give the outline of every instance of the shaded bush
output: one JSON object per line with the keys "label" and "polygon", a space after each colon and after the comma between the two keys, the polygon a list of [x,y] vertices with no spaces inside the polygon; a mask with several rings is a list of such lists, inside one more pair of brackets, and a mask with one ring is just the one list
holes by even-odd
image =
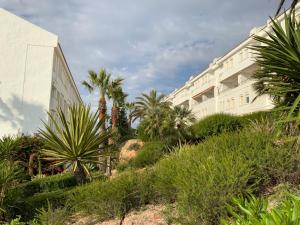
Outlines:
{"label": "shaded bush", "polygon": [[131,210],[139,207],[152,201],[155,197],[153,186],[155,176],[151,170],[144,170],[139,172],[129,171],[121,174],[109,181],[103,182],[98,181],[78,187],[70,193],[70,205],[72,205],[74,210],[82,213],[98,215],[101,220],[116,217],[122,217]]}
{"label": "shaded bush", "polygon": [[215,114],[207,117],[199,121],[192,126],[192,129],[196,140],[203,140],[211,136],[218,135],[224,132],[232,132],[237,130],[241,128],[243,124],[241,117],[221,113],[219,114]]}
{"label": "shaded bush", "polygon": [[21,215],[24,220],[32,219],[37,209],[41,208],[46,206],[48,201],[54,206],[60,206],[64,204],[65,198],[66,190],[77,185],[76,181],[73,175],[67,173],[65,174],[60,174],[41,178],[37,178],[32,181],[21,184],[10,190],[6,199],[5,200],[4,204],[9,206],[7,212],[9,218],[13,218],[17,215]]}
{"label": "shaded bush", "polygon": [[195,146],[186,146],[162,160],[156,165],[155,170],[156,177],[155,186],[155,190],[159,193],[161,198],[170,202],[176,200],[178,215],[178,220],[183,224],[218,224],[220,216],[226,215],[226,204],[229,203],[234,196],[242,195],[249,192],[255,192],[269,184],[283,180],[286,175],[297,169],[296,151],[292,146],[280,145],[277,146],[273,144],[273,135],[266,133],[252,132],[248,130],[235,133],[226,133],[219,136],[212,137],[203,143]]}

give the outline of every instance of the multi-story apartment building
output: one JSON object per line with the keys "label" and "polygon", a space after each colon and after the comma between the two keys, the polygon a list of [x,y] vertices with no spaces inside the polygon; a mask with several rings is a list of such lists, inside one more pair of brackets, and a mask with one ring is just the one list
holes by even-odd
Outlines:
{"label": "multi-story apartment building", "polygon": [[47,112],[53,112],[59,107],[67,113],[67,107],[75,103],[81,103],[82,101],[58,40],[57,36],[14,15],[0,8],[0,137],[4,135],[21,133],[28,134],[36,132],[38,128],[42,128],[42,120],[47,122],[48,118]]}
{"label": "multi-story apartment building", "polygon": [[[197,119],[199,119],[212,114],[221,112],[240,115],[259,111],[271,109],[273,105],[270,97],[266,95],[258,97],[254,102],[253,100],[257,95],[252,85],[255,82],[252,78],[253,73],[257,68],[254,57],[253,51],[247,48],[252,45],[257,44],[253,38],[253,35],[257,35],[266,37],[266,32],[271,32],[271,20],[269,19],[266,25],[251,30],[248,38],[222,57],[214,59],[207,69],[198,75],[196,76],[191,76],[184,86],[174,91],[166,97],[166,101],[170,101],[175,106],[177,105],[189,108],[193,112]],[[280,15],[277,19],[283,23],[284,15]],[[298,4],[296,11],[296,16],[298,17],[300,12]]]}

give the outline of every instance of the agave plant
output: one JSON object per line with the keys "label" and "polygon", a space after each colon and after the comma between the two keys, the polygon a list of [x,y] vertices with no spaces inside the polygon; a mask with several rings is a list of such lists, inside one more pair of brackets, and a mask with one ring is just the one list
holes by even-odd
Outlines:
{"label": "agave plant", "polygon": [[88,167],[88,163],[97,163],[99,155],[99,146],[111,136],[111,131],[107,130],[105,131],[101,131],[101,127],[104,122],[104,119],[100,120],[98,118],[98,113],[92,113],[89,107],[82,105],[74,105],[69,110],[68,117],[66,117],[62,110],[58,110],[58,122],[49,112],[49,117],[54,126],[53,128],[44,122],[45,129],[39,131],[41,137],[44,142],[44,146],[42,150],[42,154],[46,160],[55,161],[55,165],[60,165],[71,166],[78,183],[83,183],[90,174]]}
{"label": "agave plant", "polygon": [[276,20],[272,20],[272,33],[267,33],[267,37],[254,36],[254,39],[259,43],[252,47],[256,54],[256,61],[259,67],[254,76],[257,80],[254,87],[259,95],[266,94],[270,95],[273,99],[276,106],[286,110],[286,109],[290,109],[290,113],[287,120],[297,120],[300,122],[299,106],[300,100],[300,78],[299,74],[300,70],[300,23],[296,21],[294,13],[290,14],[285,14],[285,23],[283,24]]}

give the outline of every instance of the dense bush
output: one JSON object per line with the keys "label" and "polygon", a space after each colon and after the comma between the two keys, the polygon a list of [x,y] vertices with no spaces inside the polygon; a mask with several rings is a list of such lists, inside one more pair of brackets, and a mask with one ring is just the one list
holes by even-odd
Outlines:
{"label": "dense bush", "polygon": [[138,150],[137,156],[135,158],[134,157],[130,163],[134,168],[142,168],[146,166],[155,164],[164,154],[166,152],[165,147],[161,142],[157,141],[155,142],[146,142],[139,152]]}
{"label": "dense bush", "polygon": [[131,210],[139,207],[152,201],[155,197],[154,188],[153,190],[154,176],[152,170],[144,170],[139,172],[129,171],[125,172],[110,180],[105,182],[101,181],[98,181],[78,187],[70,193],[70,205],[72,205],[74,210],[78,212],[97,215],[103,220],[109,218],[118,217],[122,217]]}
{"label": "dense bush", "polygon": [[155,190],[160,194],[161,198],[170,201],[176,200],[178,212],[178,220],[183,224],[213,224],[218,223],[220,216],[226,214],[226,204],[230,202],[233,197],[238,195],[242,195],[250,191],[256,191],[272,182],[278,182],[284,179],[286,175],[297,168],[297,162],[295,158],[296,150],[291,146],[277,145],[273,144],[273,135],[266,133],[252,132],[248,130],[241,131],[243,132],[227,133],[209,139],[203,143],[196,146],[186,146],[162,160],[158,164],[155,169],[156,178],[155,185]]}
{"label": "dense bush", "polygon": [[23,220],[32,219],[35,213],[37,209],[47,206],[48,201],[54,206],[60,206],[64,204],[65,199],[66,189],[73,187],[77,184],[75,179],[73,175],[66,173],[41,178],[37,178],[30,182],[28,182],[19,185],[9,191],[4,203],[9,206],[7,210],[8,216],[13,219],[17,215],[21,215]]}
{"label": "dense bush", "polygon": [[257,121],[262,121],[268,119],[276,120],[276,118],[278,118],[280,114],[280,112],[268,111],[257,111],[259,112],[255,112],[243,115],[241,118],[244,124],[246,125],[252,122]]}
{"label": "dense bush", "polygon": [[192,126],[192,128],[194,135],[197,140],[203,140],[211,136],[218,135],[224,132],[230,132],[235,131],[241,128],[243,124],[241,117],[221,113],[219,114],[215,114],[207,117],[199,121]]}

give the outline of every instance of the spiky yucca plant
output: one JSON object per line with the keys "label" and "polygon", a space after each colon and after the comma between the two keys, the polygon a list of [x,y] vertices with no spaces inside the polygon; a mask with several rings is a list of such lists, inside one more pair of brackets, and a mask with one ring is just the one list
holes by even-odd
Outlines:
{"label": "spiky yucca plant", "polygon": [[99,155],[99,145],[106,141],[111,135],[111,131],[101,131],[101,127],[105,120],[98,120],[98,113],[92,113],[89,107],[82,105],[75,105],[69,108],[68,117],[60,110],[58,110],[58,121],[49,113],[49,118],[54,126],[53,128],[44,122],[45,129],[38,131],[45,144],[42,153],[46,160],[55,161],[57,165],[66,165],[71,166],[75,176],[78,182],[81,183],[86,180],[87,175],[90,175],[87,164],[92,163],[97,163]]}
{"label": "spiky yucca plant", "polygon": [[254,86],[259,95],[264,94],[268,94],[273,98],[276,105],[279,106],[291,106],[297,98],[300,92],[300,30],[300,24],[296,22],[294,14],[285,14],[285,23],[283,24],[276,20],[272,20],[272,33],[267,33],[267,37],[255,36],[254,39],[259,43],[251,48],[255,51],[256,57],[256,61],[259,67],[254,76],[257,81]]}

